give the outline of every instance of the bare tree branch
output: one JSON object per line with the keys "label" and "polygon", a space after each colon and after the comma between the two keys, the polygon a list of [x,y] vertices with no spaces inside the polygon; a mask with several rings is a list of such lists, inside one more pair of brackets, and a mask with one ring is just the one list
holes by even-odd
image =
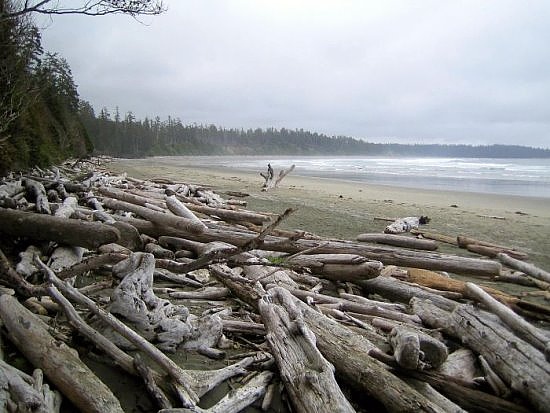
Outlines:
{"label": "bare tree branch", "polygon": [[157,15],[167,10],[162,0],[97,0],[93,1],[89,0],[81,2],[80,5],[76,5],[72,7],[61,6],[58,1],[50,0],[45,0],[37,1],[27,0],[22,4],[12,10],[5,11],[0,15],[0,19],[12,18],[31,13],[47,14],[51,15],[74,14],[80,14],[92,16],[102,16],[112,14],[127,14],[132,16],[145,15]]}

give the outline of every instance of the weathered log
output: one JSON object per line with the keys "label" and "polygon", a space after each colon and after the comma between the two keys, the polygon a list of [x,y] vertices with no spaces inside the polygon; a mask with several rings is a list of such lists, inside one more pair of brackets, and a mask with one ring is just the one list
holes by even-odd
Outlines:
{"label": "weathered log", "polygon": [[264,214],[248,211],[225,209],[227,208],[216,208],[208,206],[195,204],[187,202],[186,207],[192,211],[201,213],[210,216],[215,216],[222,220],[230,222],[250,222],[257,225],[260,225],[271,220],[271,215]]}
{"label": "weathered log", "polygon": [[39,271],[39,270],[35,265],[33,261],[35,255],[41,255],[41,251],[37,246],[31,245],[24,251],[19,253],[20,260],[16,267],[16,271],[20,274],[25,278],[29,277],[33,274]]}
{"label": "weathered log", "polygon": [[[456,292],[466,295],[466,282],[443,276],[435,272],[416,268],[408,268],[408,281],[424,286],[440,290]],[[493,288],[482,286],[481,288],[492,296],[501,301],[509,303],[518,302],[517,298],[509,295],[499,290]]]}
{"label": "weathered log", "polygon": [[154,243],[149,243],[145,245],[144,250],[144,251],[152,254],[156,257],[154,258],[171,259],[171,260],[175,259],[175,255],[173,251],[166,249],[159,245]]}
{"label": "weathered log", "polygon": [[78,204],[78,202],[77,198],[71,196],[66,198],[65,198],[62,205],[56,210],[54,215],[58,217],[70,218],[72,214],[74,214],[75,211]]}
{"label": "weathered log", "polygon": [[508,247],[464,236],[458,236],[457,239],[458,246],[465,248],[473,252],[477,252],[483,255],[491,254],[496,253],[494,256],[500,252],[507,253],[515,258],[524,260],[528,258],[528,254],[517,250],[513,248]]}
{"label": "weathered log", "polygon": [[312,300],[317,303],[325,303],[336,304],[338,309],[342,311],[350,311],[352,312],[390,319],[412,324],[420,324],[421,320],[417,316],[381,307],[375,304],[366,304],[349,301],[342,298],[333,297],[326,295],[314,293],[309,291],[292,288],[289,288],[289,291],[298,298],[305,302]]}
{"label": "weathered log", "polygon": [[175,197],[175,195],[171,195],[166,197],[166,205],[169,210],[174,214],[197,222],[204,226],[205,231],[206,230],[206,226],[194,213]]}
{"label": "weathered log", "polygon": [[115,242],[120,238],[120,234],[118,230],[107,225],[95,222],[86,222],[78,220],[25,212],[0,208],[0,232],[8,235],[28,237],[32,239],[54,241],[70,245],[81,246],[90,249],[94,249],[104,244]]}
{"label": "weathered log", "polygon": [[147,354],[173,378],[177,393],[182,403],[186,406],[193,406],[199,400],[196,394],[192,389],[192,381],[191,377],[158,349],[133,330],[120,321],[111,314],[100,308],[90,299],[71,286],[63,282],[44,264],[37,259],[37,262],[45,272],[49,281],[56,287],[72,300],[84,306],[121,335]]}
{"label": "weathered log", "polygon": [[410,233],[414,235],[420,235],[425,238],[433,240],[442,242],[453,245],[458,245],[456,237],[454,237],[425,230],[420,228],[415,229],[410,229]]}
{"label": "weathered log", "polygon": [[76,264],[57,273],[57,275],[60,279],[64,279],[74,277],[82,274],[89,271],[92,271],[104,265],[114,264],[123,260],[127,258],[127,255],[118,253],[107,253],[99,255],[92,256]]}
{"label": "weathered log", "polygon": [[548,361],[550,361],[550,337],[515,313],[508,307],[496,300],[475,284],[468,282],[466,285],[466,291],[469,296],[482,303],[488,309],[499,317],[503,322],[521,338],[540,350],[545,356]]}
{"label": "weathered log", "polygon": [[208,409],[203,409],[196,407],[192,409],[183,408],[167,409],[158,410],[158,413],[238,413],[253,403],[265,394],[267,386],[271,381],[273,377],[273,372],[264,371],[255,376],[243,386],[231,391],[227,394],[215,405]]}
{"label": "weathered log", "polygon": [[0,250],[0,282],[5,285],[15,290],[17,294],[23,297],[33,297],[31,296],[39,297],[47,294],[42,286],[37,286],[30,283],[21,276],[10,264],[2,250]]}
{"label": "weathered log", "polygon": [[355,281],[373,278],[378,276],[383,267],[382,263],[378,261],[370,261],[366,258],[355,254],[310,254],[306,255],[300,254],[301,255],[290,256],[287,260],[283,260],[283,263],[292,267],[306,267],[310,268],[312,273],[331,280],[340,281]]}
{"label": "weathered log", "polygon": [[396,327],[389,333],[389,341],[394,349],[394,356],[398,364],[404,368],[411,369],[437,368],[447,359],[448,353],[447,347],[440,341],[432,337],[417,330],[405,327]]}
{"label": "weathered log", "polygon": [[210,300],[223,299],[227,297],[230,292],[227,288],[223,287],[206,287],[195,291],[180,291],[172,292],[168,293],[169,297],[177,299],[203,299]]}
{"label": "weathered log", "polygon": [[504,253],[496,255],[500,262],[510,267],[523,272],[533,277],[548,283],[550,283],[550,273],[531,264],[523,262],[519,260],[515,259]]}
{"label": "weathered log", "polygon": [[[268,251],[281,251],[289,253],[294,253],[312,248],[316,248],[317,253],[357,254],[373,260],[381,261],[386,265],[396,265],[414,267],[453,272],[460,274],[492,276],[498,275],[501,269],[501,264],[492,261],[476,259],[432,252],[410,251],[389,247],[374,247],[356,243],[341,241],[332,241],[308,239],[301,239],[283,242],[283,238],[273,237],[267,237],[261,249]],[[119,219],[123,219],[137,228],[142,233],[155,237],[163,236],[186,237],[199,242],[222,241],[238,246],[242,246],[257,236],[257,233],[249,231],[233,231],[216,227],[211,227],[200,235],[187,233],[166,226],[160,227],[144,220],[115,217]]]}
{"label": "weathered log", "polygon": [[414,379],[408,379],[405,381],[421,394],[428,399],[431,400],[447,413],[469,413],[460,407],[444,396],[427,383],[420,380]]}
{"label": "weathered log", "polygon": [[450,309],[454,308],[456,302],[447,298],[442,297],[429,292],[417,286],[403,282],[391,277],[377,277],[377,278],[361,282],[360,284],[366,292],[380,295],[393,301],[397,301],[407,303],[414,297],[427,298],[438,303],[442,308]]}
{"label": "weathered log", "polygon": [[98,192],[102,195],[109,198],[118,199],[118,200],[144,207],[148,204],[154,205],[158,207],[164,208],[166,206],[164,202],[154,199],[134,194],[124,191],[106,187],[102,186],[98,188]]}
{"label": "weathered log", "polygon": [[204,227],[196,222],[185,218],[176,216],[172,214],[162,213],[147,208],[122,201],[106,198],[102,203],[109,208],[133,212],[154,223],[163,226],[173,227],[181,231],[193,233],[200,233],[204,231]]}
{"label": "weathered log", "polygon": [[27,193],[35,202],[37,211],[42,214],[51,214],[51,209],[48,200],[45,188],[44,188],[43,184],[34,180],[29,178],[25,178],[22,182],[25,188]]}
{"label": "weathered log", "polygon": [[476,371],[476,356],[470,349],[464,348],[460,348],[449,354],[444,363],[438,368],[437,372],[468,382],[473,383],[474,378],[477,376]]}
{"label": "weathered log", "polygon": [[367,233],[356,236],[357,241],[363,242],[367,242],[384,244],[407,248],[426,250],[434,251],[438,248],[438,244],[434,241],[390,234]]}
{"label": "weathered log", "polygon": [[495,258],[500,253],[506,253],[511,256],[517,259],[521,259],[523,260],[528,258],[527,254],[515,252],[511,250],[506,250],[498,248],[481,245],[475,244],[466,244],[466,249],[471,252],[491,258]]}
{"label": "weathered log", "polygon": [[111,313],[120,315],[137,327],[138,331],[146,338],[150,340],[154,338],[158,341],[158,347],[167,351],[175,351],[180,344],[189,349],[199,349],[205,351],[218,343],[222,333],[221,319],[216,315],[205,316],[199,320],[189,316],[189,312],[186,307],[172,304],[168,301],[157,297],[152,290],[155,261],[151,254],[143,253],[134,253],[128,259],[117,264],[112,272],[123,279],[113,292],[111,298]]}
{"label": "weathered log", "polygon": [[[334,365],[338,373],[349,382],[360,388],[382,402],[389,411],[396,412],[414,411],[443,412],[440,408],[419,394],[399,379],[388,372],[383,364],[369,355],[369,350],[374,349],[374,345],[365,338],[312,309],[295,298],[292,303],[303,312],[304,320],[315,335],[317,340],[317,346],[325,358]],[[214,275],[223,283],[239,298],[255,307],[264,293],[258,289],[257,284],[246,278],[233,274],[229,268],[219,265],[210,266]],[[351,353],[355,357],[348,357]]]}
{"label": "weathered log", "polygon": [[0,409],[5,412],[14,411],[14,404],[16,411],[21,412],[52,413],[59,413],[62,400],[61,396],[58,391],[54,391],[50,390],[49,385],[43,383],[43,375],[41,370],[37,369],[33,372],[33,376],[28,375],[19,370],[0,359]]}
{"label": "weathered log", "polygon": [[429,218],[424,216],[418,217],[409,217],[399,218],[389,225],[384,229],[384,233],[389,234],[397,234],[401,233],[408,232],[412,229],[417,228],[422,224],[429,222]]}
{"label": "weathered log", "polygon": [[435,328],[440,328],[446,333],[468,343],[468,346],[485,358],[493,370],[514,390],[524,395],[539,412],[547,411],[550,401],[550,384],[547,379],[550,375],[550,364],[546,360],[543,354],[516,336],[510,331],[502,326],[498,319],[471,306],[462,304],[458,304],[450,311],[440,308],[431,301],[414,298],[411,302],[414,312],[418,314],[426,324]]}
{"label": "weathered log", "polygon": [[267,331],[267,339],[278,366],[284,384],[296,410],[302,412],[351,412],[355,411],[342,393],[334,377],[334,367],[321,354],[315,345],[315,337],[306,324],[299,309],[292,302],[292,298],[287,290],[277,287],[270,290],[264,298],[258,302],[258,308]]}
{"label": "weathered log", "polygon": [[15,298],[3,294],[0,298],[0,315],[8,332],[10,339],[32,364],[43,371],[52,383],[76,406],[83,412],[123,412],[119,402],[112,393],[74,353],[64,344],[54,339],[48,332],[43,322],[17,302]]}

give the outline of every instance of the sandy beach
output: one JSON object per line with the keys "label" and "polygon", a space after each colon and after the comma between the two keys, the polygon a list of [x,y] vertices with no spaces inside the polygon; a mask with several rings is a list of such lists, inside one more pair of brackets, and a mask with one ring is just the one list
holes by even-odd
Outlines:
{"label": "sandy beach", "polygon": [[[381,232],[387,223],[379,218],[427,215],[432,220],[424,229],[452,236],[465,235],[519,249],[530,254],[530,261],[546,270],[550,269],[550,200],[542,198],[414,189],[299,176],[299,171],[295,171],[287,176],[275,191],[261,192],[262,177],[256,172],[240,170],[236,168],[202,167],[199,160],[190,157],[166,158],[159,157],[142,159],[117,159],[109,165],[112,170],[125,173],[136,178],[164,177],[180,182],[208,185],[222,194],[228,191],[240,191],[250,195],[244,199],[248,202],[247,209],[279,213],[290,207],[297,209],[283,224],[282,228],[304,230],[331,238],[354,239],[358,234],[368,232]],[[451,246],[442,246],[442,250],[467,255],[470,253]]]}

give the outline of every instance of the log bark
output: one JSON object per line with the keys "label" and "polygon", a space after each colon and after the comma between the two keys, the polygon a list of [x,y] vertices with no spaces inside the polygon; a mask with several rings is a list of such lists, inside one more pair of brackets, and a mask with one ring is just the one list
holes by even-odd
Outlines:
{"label": "log bark", "polygon": [[390,234],[365,233],[357,236],[357,241],[363,242],[367,242],[384,244],[407,248],[433,251],[438,249],[438,245],[435,241]]}
{"label": "log bark", "polygon": [[292,302],[292,296],[284,289],[280,287],[272,288],[258,303],[258,307],[267,332],[267,339],[278,366],[282,380],[296,410],[300,412],[331,412],[351,412],[355,411],[342,393],[334,377],[334,367],[321,354],[316,346],[315,337],[306,324],[299,309]]}
{"label": "log bark", "polygon": [[22,236],[32,238],[30,239],[53,241],[66,244],[84,247],[90,249],[95,249],[101,245],[118,241],[120,234],[117,229],[107,225],[95,222],[86,222],[77,220],[19,211],[0,208],[0,232],[13,236]]}
{"label": "log bark", "polygon": [[485,358],[491,367],[512,389],[525,396],[539,412],[546,412],[550,403],[550,383],[547,379],[550,375],[550,364],[546,360],[543,354],[516,336],[510,331],[502,326],[498,320],[490,314],[482,312],[468,305],[458,304],[450,311],[441,309],[431,301],[414,298],[411,302],[413,309],[423,320],[426,324],[434,328],[440,328],[446,333],[459,339]]}
{"label": "log bark", "polygon": [[43,322],[18,303],[16,299],[10,296],[4,295],[0,297],[0,315],[11,339],[17,347],[34,366],[43,370],[45,374],[69,400],[83,412],[123,412],[119,402],[112,393],[66,345],[54,339],[45,328]]}
{"label": "log bark", "polygon": [[389,333],[389,339],[390,343],[394,349],[394,356],[398,364],[404,368],[409,369],[437,368],[447,359],[448,353],[447,347],[440,341],[428,335],[406,327],[396,327]]}

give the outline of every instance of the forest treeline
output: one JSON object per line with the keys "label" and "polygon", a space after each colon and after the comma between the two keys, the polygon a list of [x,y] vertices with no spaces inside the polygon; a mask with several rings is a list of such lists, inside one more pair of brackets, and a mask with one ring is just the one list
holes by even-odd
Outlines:
{"label": "forest treeline", "polygon": [[240,129],[219,127],[214,125],[183,124],[179,118],[168,117],[165,121],[159,118],[138,120],[133,113],[128,111],[123,117],[117,107],[112,113],[105,107],[96,115],[90,103],[81,101],[80,106],[82,120],[98,153],[123,157],[140,157],[158,155],[339,155],[461,157],[513,158],[550,157],[550,150],[511,145],[491,145],[483,146],[461,145],[391,144],[373,143],[354,138],[342,136],[330,136],[300,129],[272,128]]}
{"label": "forest treeline", "polygon": [[60,7],[57,1],[32,1],[0,0],[0,176],[10,171],[25,169],[35,166],[45,166],[72,157],[82,157],[94,153],[126,157],[139,157],[155,155],[349,155],[480,157],[550,157],[550,150],[504,145],[477,146],[461,145],[414,145],[369,143],[359,139],[341,136],[329,136],[300,129],[229,129],[212,125],[184,125],[180,119],[170,117],[162,121],[159,117],[138,119],[130,111],[121,116],[117,108],[111,114],[105,107],[96,114],[88,101],[80,99],[69,65],[62,56],[42,50],[40,31],[33,22],[32,15],[37,13],[48,14],[80,13],[90,15],[121,13],[132,15],[161,13],[164,9],[161,1],[142,0],[104,1],[94,2],[76,1],[71,3],[72,8]]}

